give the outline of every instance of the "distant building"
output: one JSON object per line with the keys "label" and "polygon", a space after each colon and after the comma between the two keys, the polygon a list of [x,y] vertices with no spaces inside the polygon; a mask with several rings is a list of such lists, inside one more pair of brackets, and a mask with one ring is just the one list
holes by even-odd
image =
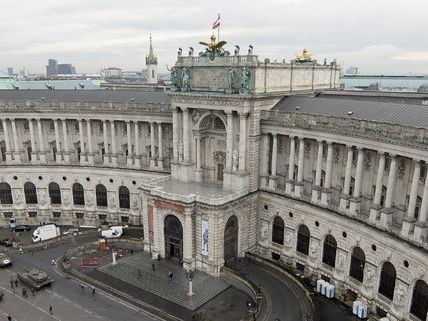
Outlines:
{"label": "distant building", "polygon": [[123,72],[121,68],[114,67],[110,67],[102,70],[102,73],[105,78],[122,78],[123,74]]}
{"label": "distant building", "polygon": [[9,76],[13,76],[14,74],[13,67],[8,67],[7,70],[7,72]]}
{"label": "distant building", "polygon": [[76,70],[74,66],[71,64],[58,64],[57,60],[53,59],[49,59],[48,61],[48,65],[46,67],[46,73],[47,77],[54,77],[58,75],[72,75],[76,74]]}
{"label": "distant building", "polygon": [[150,44],[149,53],[146,57],[147,74],[147,83],[150,84],[156,84],[158,83],[157,70],[157,57],[154,55],[152,43],[152,38],[150,34]]}
{"label": "distant building", "polygon": [[350,66],[352,67],[347,68],[345,72],[345,74],[350,75],[355,75],[359,74],[359,69],[360,68],[356,67]]}
{"label": "distant building", "polygon": [[49,77],[56,76],[58,73],[58,65],[57,60],[53,59],[49,59],[48,61],[48,65],[46,67],[46,73],[47,77]]}
{"label": "distant building", "polygon": [[423,86],[428,84],[428,76],[418,75],[365,75],[361,74],[357,75],[349,75],[345,74],[340,77],[341,88],[349,90],[394,91],[417,92],[423,92],[424,88]]}

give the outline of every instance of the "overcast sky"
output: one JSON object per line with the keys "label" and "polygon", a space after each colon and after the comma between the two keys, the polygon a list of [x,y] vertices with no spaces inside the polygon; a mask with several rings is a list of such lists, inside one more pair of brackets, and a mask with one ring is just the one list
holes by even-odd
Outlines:
{"label": "overcast sky", "polygon": [[0,70],[6,70],[9,65],[17,70],[25,66],[32,72],[44,72],[48,58],[55,58],[61,63],[74,63],[78,72],[99,72],[101,67],[115,66],[128,70],[141,70],[144,66],[144,58],[148,50],[149,34],[153,34],[153,42],[160,70],[174,63],[178,47],[182,47],[186,54],[189,46],[193,46],[198,53],[202,48],[197,42],[207,41],[211,33],[212,22],[221,14],[220,38],[228,42],[227,47],[232,52],[235,44],[239,44],[245,53],[249,44],[254,44],[254,52],[262,59],[268,56],[272,60],[291,59],[306,46],[318,61],[337,59],[344,67],[358,66],[363,73],[428,73],[428,0],[422,0],[211,0],[37,0],[22,0],[16,1],[0,0]]}

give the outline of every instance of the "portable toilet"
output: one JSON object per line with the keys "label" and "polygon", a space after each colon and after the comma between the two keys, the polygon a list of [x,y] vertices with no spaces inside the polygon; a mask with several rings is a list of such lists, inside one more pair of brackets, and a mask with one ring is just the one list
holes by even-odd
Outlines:
{"label": "portable toilet", "polygon": [[324,283],[322,283],[321,288],[321,294],[325,296],[326,294],[326,289],[329,284],[329,283],[324,281]]}
{"label": "portable toilet", "polygon": [[358,315],[359,310],[361,303],[361,301],[357,300],[353,302],[352,311],[354,315]]}
{"label": "portable toilet", "polygon": [[334,298],[335,292],[335,286],[331,284],[327,284],[326,289],[326,291],[325,296],[330,299],[333,298]]}
{"label": "portable toilet", "polygon": [[321,292],[322,287],[325,282],[324,280],[320,279],[318,281],[317,279],[316,286],[316,290],[318,293],[322,293]]}
{"label": "portable toilet", "polygon": [[363,303],[360,303],[359,308],[359,310],[357,316],[362,319],[363,319],[367,318],[367,314],[368,310],[367,305]]}
{"label": "portable toilet", "polygon": [[17,219],[14,217],[12,218],[10,218],[9,221],[9,226],[12,230],[13,229],[16,227],[17,223]]}

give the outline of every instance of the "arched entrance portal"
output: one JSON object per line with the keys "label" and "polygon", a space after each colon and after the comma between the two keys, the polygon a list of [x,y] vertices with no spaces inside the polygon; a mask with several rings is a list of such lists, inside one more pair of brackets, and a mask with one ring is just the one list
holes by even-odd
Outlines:
{"label": "arched entrance portal", "polygon": [[167,215],[164,220],[164,226],[165,248],[165,257],[173,259],[173,260],[182,261],[183,255],[183,229],[181,223],[178,218],[172,215]]}
{"label": "arched entrance portal", "polygon": [[238,254],[238,221],[236,216],[231,216],[228,220],[225,227],[224,236],[224,259],[226,265],[234,261]]}

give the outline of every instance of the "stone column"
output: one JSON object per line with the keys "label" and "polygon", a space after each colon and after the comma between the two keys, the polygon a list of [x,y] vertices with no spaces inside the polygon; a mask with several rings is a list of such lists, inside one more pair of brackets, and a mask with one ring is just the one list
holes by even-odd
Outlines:
{"label": "stone column", "polygon": [[299,137],[299,145],[298,166],[297,181],[295,184],[295,196],[300,198],[303,194],[304,188],[303,176],[304,170],[304,164],[305,150],[304,137]]}
{"label": "stone column", "polygon": [[293,185],[294,181],[293,180],[294,169],[295,149],[295,140],[293,136],[290,136],[290,144],[289,163],[288,174],[288,178],[286,181],[286,193],[290,194],[292,193]]}
{"label": "stone column", "polygon": [[360,200],[362,190],[363,170],[364,155],[363,148],[361,147],[357,147],[358,151],[356,174],[354,192],[353,198],[350,201],[350,213],[352,216],[356,216],[360,211],[360,207],[361,199]]}
{"label": "stone column", "polygon": [[104,148],[103,163],[104,165],[108,165],[109,163],[109,158],[110,154],[108,145],[107,130],[107,122],[106,120],[102,120],[103,128],[103,140]]}
{"label": "stone column", "polygon": [[154,122],[151,122],[150,125],[150,129],[151,137],[150,135],[151,143],[151,150],[150,165],[150,169],[154,170],[156,166],[156,162],[155,147],[155,139],[154,126]]}
{"label": "stone column", "polygon": [[395,192],[396,177],[397,167],[397,157],[394,155],[390,155],[391,160],[390,164],[390,168],[388,178],[387,192],[386,195],[384,207],[381,211],[380,224],[382,228],[388,229],[392,226],[393,210],[392,206],[393,204],[393,200]]}
{"label": "stone column", "polygon": [[277,175],[277,135],[276,133],[272,133],[273,142],[272,147],[272,154],[271,171],[271,175],[269,179],[269,188],[276,190],[278,178]]}
{"label": "stone column", "polygon": [[46,164],[46,151],[44,147],[44,141],[42,133],[42,128],[41,119],[38,118],[36,121],[37,121],[38,132],[39,140],[39,157],[40,163],[45,164]]}
{"label": "stone column", "polygon": [[7,164],[11,164],[12,162],[12,153],[10,143],[8,130],[7,125],[7,120],[4,118],[2,118],[2,122],[4,135],[6,148],[6,162]]}
{"label": "stone column", "polygon": [[60,141],[60,135],[58,125],[58,121],[57,119],[53,119],[54,125],[55,134],[56,152],[56,162],[58,163],[62,163],[62,153]]}
{"label": "stone column", "polygon": [[189,112],[188,108],[184,107],[183,109],[182,107],[183,123],[183,154],[184,163],[186,163],[186,164],[190,162],[190,150],[189,129]]}
{"label": "stone column", "polygon": [[64,153],[63,151],[64,157],[64,162],[67,164],[71,163],[70,162],[70,153],[68,139],[67,127],[67,123],[66,119],[62,119],[63,138],[64,140]]}
{"label": "stone column", "polygon": [[318,148],[317,159],[316,168],[315,183],[312,188],[312,194],[311,201],[315,203],[318,203],[320,195],[321,185],[322,162],[323,152],[323,144],[322,140],[318,140]]}
{"label": "stone column", "polygon": [[115,124],[114,120],[112,120],[110,121],[111,127],[111,149],[112,147],[111,156],[111,165],[113,166],[117,166],[117,158],[116,139]]}
{"label": "stone column", "polygon": [[193,255],[194,251],[193,226],[193,218],[192,220],[193,212],[193,208],[185,208],[184,215],[184,224],[183,243],[184,241],[183,248],[183,268],[186,270],[193,270],[195,266],[194,265],[194,259]]}
{"label": "stone column", "polygon": [[239,114],[240,118],[240,140],[239,145],[240,143],[239,150],[239,161],[238,168],[241,173],[245,173],[246,171],[246,143],[247,139],[246,135],[247,123],[247,113],[241,113]]}
{"label": "stone column", "polygon": [[85,158],[86,152],[83,135],[83,128],[82,119],[78,119],[79,134],[80,146],[80,151],[81,149],[80,156],[80,164],[84,164],[86,160]]}
{"label": "stone column", "polygon": [[90,119],[86,119],[87,129],[87,136],[88,150],[88,154],[87,158],[89,166],[94,164],[94,155],[92,142],[92,138],[91,123]]}
{"label": "stone column", "polygon": [[268,187],[269,181],[269,152],[269,134],[265,133],[262,137],[263,141],[262,142],[262,154],[261,152],[262,157],[261,170],[261,187]]}
{"label": "stone column", "polygon": [[139,131],[139,125],[138,121],[134,121],[134,127],[135,141],[135,145],[134,164],[135,168],[141,168],[141,154],[140,150]]}
{"label": "stone column", "polygon": [[412,233],[414,229],[414,224],[416,220],[414,216],[418,193],[419,180],[420,176],[421,166],[420,160],[415,159],[413,160],[414,168],[412,180],[408,208],[406,216],[403,219],[401,233],[401,237],[408,238],[410,233]]}
{"label": "stone column", "polygon": [[38,156],[36,150],[35,138],[34,131],[33,122],[31,118],[29,119],[28,120],[30,136],[31,152],[31,162],[34,164],[38,163]]}
{"label": "stone column", "polygon": [[426,176],[423,195],[422,200],[418,221],[415,225],[414,234],[414,240],[417,242],[427,242],[427,231],[428,223],[427,225],[428,211],[428,175],[426,175]]}
{"label": "stone column", "polygon": [[175,162],[179,161],[178,160],[178,112],[176,108],[174,108],[173,113],[173,125],[172,123],[173,129],[173,156],[172,160]]}
{"label": "stone column", "polygon": [[196,146],[195,151],[196,155],[195,160],[196,158],[195,175],[195,181],[198,182],[202,182],[201,160],[201,151],[200,136],[195,136]]}
{"label": "stone column", "polygon": [[232,172],[232,162],[233,142],[233,112],[231,111],[226,111],[227,116],[227,120],[226,135],[227,133],[226,142],[226,171],[228,172]]}
{"label": "stone column", "polygon": [[370,211],[369,222],[373,224],[377,222],[378,219],[379,221],[380,215],[380,210],[381,206],[380,204],[382,192],[384,174],[385,164],[385,157],[384,152],[380,151],[378,153],[379,157],[379,161],[376,182],[375,195],[373,201]]}
{"label": "stone column", "polygon": [[131,123],[130,121],[126,121],[127,135],[127,144],[128,154],[126,158],[126,162],[129,168],[130,167],[133,165],[133,156],[132,149],[131,130]]}
{"label": "stone column", "polygon": [[339,208],[341,212],[346,212],[347,207],[348,209],[349,200],[350,194],[349,196],[350,189],[352,170],[352,163],[353,153],[352,146],[348,145],[347,146],[347,159],[345,171],[345,177],[344,182],[343,191],[341,195]]}
{"label": "stone column", "polygon": [[332,180],[333,158],[332,160],[333,152],[333,147],[332,142],[328,141],[327,144],[327,152],[325,182],[323,190],[322,188],[321,197],[321,204],[325,206],[330,206],[331,202],[331,195],[332,191],[331,188]]}
{"label": "stone column", "polygon": [[21,163],[21,151],[19,147],[18,137],[16,127],[15,119],[11,118],[10,121],[11,121],[12,133],[14,144],[14,157],[15,163]]}
{"label": "stone column", "polygon": [[158,170],[162,170],[164,169],[163,164],[164,159],[163,158],[163,140],[162,123],[160,122],[159,121],[157,126],[158,128],[158,153],[157,166]]}

